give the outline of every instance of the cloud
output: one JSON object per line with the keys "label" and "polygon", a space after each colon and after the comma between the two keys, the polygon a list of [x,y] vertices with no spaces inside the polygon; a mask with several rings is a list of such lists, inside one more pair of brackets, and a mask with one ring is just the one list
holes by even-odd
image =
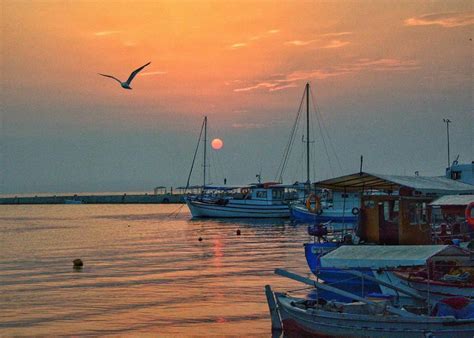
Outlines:
{"label": "cloud", "polygon": [[289,84],[276,86],[269,89],[270,92],[277,91],[289,88],[293,88],[299,86],[295,83],[291,83]]}
{"label": "cloud", "polygon": [[470,12],[455,12],[437,13],[427,14],[416,17],[409,18],[404,21],[405,26],[415,26],[438,25],[446,28],[450,28],[470,25],[474,24],[474,12]]}
{"label": "cloud", "polygon": [[265,125],[261,123],[235,123],[231,125],[233,128],[242,129],[260,129],[265,127]]}
{"label": "cloud", "polygon": [[95,32],[94,35],[97,36],[107,36],[121,33],[121,31],[113,30],[115,31],[110,30],[112,31],[103,31]]}
{"label": "cloud", "polygon": [[229,47],[229,48],[234,49],[242,48],[247,46],[247,43],[236,43],[230,46]]}
{"label": "cloud", "polygon": [[140,76],[145,76],[158,75],[162,75],[168,73],[165,71],[153,71],[151,72],[144,72],[137,74]]}
{"label": "cloud", "polygon": [[[273,30],[269,30],[262,34],[253,36],[249,38],[248,37],[248,41],[256,41],[270,36],[271,35],[281,32],[280,31],[279,29],[271,29]],[[239,42],[241,43],[236,43],[228,47],[231,49],[235,49],[244,47],[248,46],[248,43],[244,42]]]}
{"label": "cloud", "polygon": [[345,31],[347,32],[340,32],[330,33],[322,34],[321,36],[327,37],[340,36],[344,36],[354,34],[351,32]]}
{"label": "cloud", "polygon": [[418,69],[420,67],[418,62],[413,60],[401,60],[392,58],[370,59],[365,58],[356,60],[354,62],[342,64],[334,67],[329,67],[324,69],[302,70],[292,72],[285,75],[279,75],[248,86],[234,89],[233,92],[245,92],[257,90],[264,90],[271,92],[290,88],[297,87],[299,81],[308,81],[312,79],[324,80],[325,79],[344,75],[358,73],[366,71],[410,71]]}
{"label": "cloud", "polygon": [[289,41],[285,42],[286,45],[301,46],[309,45],[310,44],[318,40],[308,40],[304,41],[300,40],[291,40],[293,41]]}
{"label": "cloud", "polygon": [[[331,37],[336,37],[350,35],[353,33],[351,32],[336,32],[334,33],[328,33],[320,35],[321,36],[317,39],[305,40],[293,40],[285,42],[285,45],[300,46],[304,46],[312,44],[319,41],[324,41],[324,38]],[[351,42],[334,39],[326,43],[325,45],[321,46],[321,48],[339,48],[344,46],[350,43]]]}
{"label": "cloud", "polygon": [[351,43],[347,41],[335,40],[331,40],[329,43],[324,46],[320,47],[323,48],[329,49],[334,48],[340,48],[349,44]]}
{"label": "cloud", "polygon": [[277,86],[279,84],[275,83],[266,82],[262,82],[253,86],[235,89],[233,90],[236,92],[240,92],[249,91],[262,88],[266,88],[269,89]]}

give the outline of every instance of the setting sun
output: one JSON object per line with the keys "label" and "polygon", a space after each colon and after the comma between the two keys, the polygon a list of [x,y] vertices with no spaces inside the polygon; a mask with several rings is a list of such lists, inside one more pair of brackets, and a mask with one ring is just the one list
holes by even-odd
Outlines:
{"label": "setting sun", "polygon": [[221,139],[217,138],[216,138],[212,140],[211,145],[214,150],[220,150],[223,146],[223,141]]}

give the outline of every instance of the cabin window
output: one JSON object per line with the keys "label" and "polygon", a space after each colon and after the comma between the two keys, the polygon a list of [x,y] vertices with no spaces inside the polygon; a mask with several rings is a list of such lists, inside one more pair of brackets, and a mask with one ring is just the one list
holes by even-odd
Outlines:
{"label": "cabin window", "polygon": [[399,203],[398,199],[393,201],[385,201],[384,204],[384,220],[397,223],[398,222],[399,214]]}
{"label": "cabin window", "polygon": [[410,203],[408,207],[408,209],[409,221],[411,225],[424,224],[427,220],[427,216],[426,203],[416,202],[418,203]]}
{"label": "cabin window", "polygon": [[451,174],[451,179],[456,180],[460,180],[461,178],[461,171],[452,171]]}
{"label": "cabin window", "polygon": [[256,196],[258,198],[262,198],[266,199],[267,197],[267,192],[265,191],[257,191]]}
{"label": "cabin window", "polygon": [[283,195],[283,191],[281,190],[272,190],[272,199],[277,200],[278,200],[282,199]]}
{"label": "cabin window", "polygon": [[345,193],[342,193],[341,196],[343,199],[348,198],[349,198],[349,195]]}
{"label": "cabin window", "polygon": [[371,200],[365,200],[364,203],[365,208],[369,209],[370,208],[374,208],[375,206],[375,201]]}

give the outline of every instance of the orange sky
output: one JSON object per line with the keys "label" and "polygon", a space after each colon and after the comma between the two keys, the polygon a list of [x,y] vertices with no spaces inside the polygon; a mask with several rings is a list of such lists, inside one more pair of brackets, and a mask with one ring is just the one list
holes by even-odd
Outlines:
{"label": "orange sky", "polygon": [[[5,110],[3,121],[4,133],[9,136],[54,135],[59,129],[74,133],[84,130],[156,130],[163,126],[170,130],[189,132],[198,128],[202,115],[209,115],[223,133],[244,129],[278,128],[289,131],[305,82],[310,81],[323,114],[330,125],[352,127],[348,121],[354,119],[368,121],[363,127],[383,130],[382,135],[392,128],[403,130],[409,120],[419,123],[431,118],[437,123],[448,113],[455,120],[471,121],[458,130],[460,151],[467,160],[472,159],[472,51],[473,6],[471,1],[434,2],[430,1],[344,1],[320,2],[312,1],[195,1],[143,2],[117,1],[80,2],[60,1],[37,2],[2,1],[2,82]],[[123,91],[115,81],[98,76],[99,71],[125,80],[131,71],[149,61],[153,62],[132,83],[133,91]],[[360,149],[365,149],[372,142],[364,131]],[[256,134],[251,136],[254,142],[259,142]],[[363,132],[351,134],[359,138]],[[426,134],[431,139],[438,134]],[[285,143],[284,135],[278,146]]]}

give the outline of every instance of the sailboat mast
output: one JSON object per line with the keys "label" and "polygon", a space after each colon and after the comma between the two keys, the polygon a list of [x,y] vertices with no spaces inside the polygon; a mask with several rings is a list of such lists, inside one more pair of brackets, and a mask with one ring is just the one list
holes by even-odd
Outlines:
{"label": "sailboat mast", "polygon": [[206,184],[206,169],[207,163],[206,165],[207,153],[207,116],[205,116],[204,121],[204,141],[203,139],[204,145],[204,157],[203,164],[204,162],[203,168],[204,166],[203,173],[203,190]]}
{"label": "sailboat mast", "polygon": [[309,129],[309,83],[307,83],[306,86],[306,148],[307,174],[307,182],[309,185],[310,181],[310,150]]}

